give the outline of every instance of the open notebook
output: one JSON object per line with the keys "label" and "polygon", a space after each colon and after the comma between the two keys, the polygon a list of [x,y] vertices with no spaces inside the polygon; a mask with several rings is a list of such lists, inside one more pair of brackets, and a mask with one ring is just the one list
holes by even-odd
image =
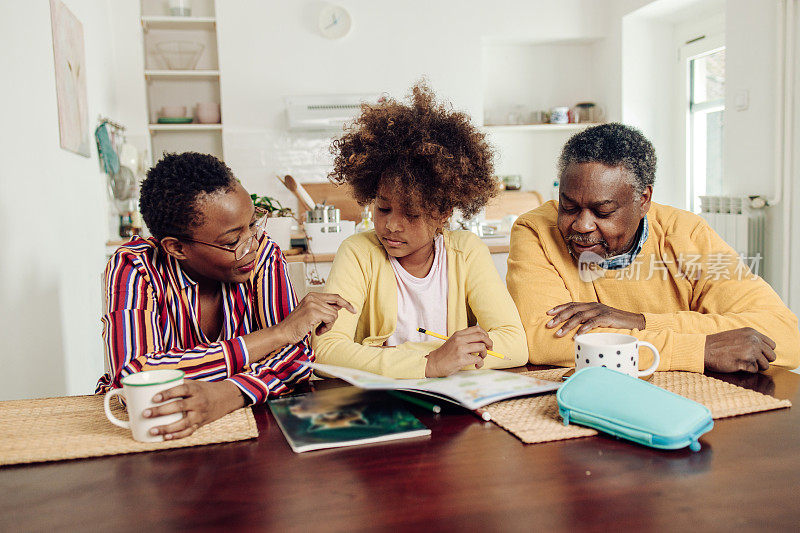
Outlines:
{"label": "open notebook", "polygon": [[428,395],[457,404],[469,409],[474,410],[494,402],[514,397],[536,394],[556,390],[561,384],[511,372],[487,369],[462,371],[445,378],[395,379],[355,369],[318,363],[303,363],[320,372],[340,378],[358,387],[369,390],[389,390],[408,391]]}

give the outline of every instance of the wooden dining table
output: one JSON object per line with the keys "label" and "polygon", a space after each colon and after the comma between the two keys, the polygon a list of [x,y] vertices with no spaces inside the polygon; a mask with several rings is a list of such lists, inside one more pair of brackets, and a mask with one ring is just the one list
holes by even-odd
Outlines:
{"label": "wooden dining table", "polygon": [[[541,530],[634,531],[797,531],[800,527],[800,375],[776,367],[759,374],[709,375],[795,403],[791,408],[716,420],[714,429],[701,438],[701,450],[660,451],[603,435],[527,446],[493,423],[481,421],[470,412],[452,406],[437,416],[413,405],[409,407],[432,432],[429,437],[295,454],[290,448],[266,405],[253,408],[260,435],[257,439],[217,445],[0,468],[0,531],[214,531],[537,531]],[[312,387],[344,386],[341,382],[327,380]]]}

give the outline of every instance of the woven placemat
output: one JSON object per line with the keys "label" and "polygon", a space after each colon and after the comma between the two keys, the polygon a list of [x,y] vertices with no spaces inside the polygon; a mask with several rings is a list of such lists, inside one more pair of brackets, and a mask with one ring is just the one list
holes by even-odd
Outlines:
{"label": "woven placemat", "polygon": [[[115,426],[107,420],[103,407],[103,396],[89,395],[30,400],[0,401],[0,465],[19,464],[121,454],[186,447],[243,440],[258,437],[258,432],[251,408],[240,409],[198,429],[194,434],[182,439],[152,443],[143,443],[133,440],[130,430]],[[117,404],[112,410],[117,417],[123,419],[127,418],[124,408]]]}
{"label": "woven placemat", "polygon": [[[698,373],[672,371],[655,373],[652,379],[653,384],[707,406],[716,419],[792,406],[790,400],[781,400]],[[559,414],[555,393],[509,400],[492,404],[487,408],[494,422],[520,439],[523,443],[538,443],[596,435],[596,430],[575,425],[564,426]],[[561,381],[561,376],[569,369],[562,368],[548,370],[524,372],[524,374],[551,381]]]}

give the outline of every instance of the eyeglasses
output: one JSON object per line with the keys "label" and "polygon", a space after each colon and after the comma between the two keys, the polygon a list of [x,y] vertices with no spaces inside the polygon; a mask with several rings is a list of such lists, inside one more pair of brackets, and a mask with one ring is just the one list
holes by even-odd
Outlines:
{"label": "eyeglasses", "polygon": [[180,237],[181,240],[202,244],[215,248],[233,253],[236,260],[240,260],[251,251],[254,240],[260,241],[266,233],[266,221],[268,217],[265,216],[256,222],[254,230],[249,237],[245,239],[234,248],[227,247],[207,242],[186,237]]}

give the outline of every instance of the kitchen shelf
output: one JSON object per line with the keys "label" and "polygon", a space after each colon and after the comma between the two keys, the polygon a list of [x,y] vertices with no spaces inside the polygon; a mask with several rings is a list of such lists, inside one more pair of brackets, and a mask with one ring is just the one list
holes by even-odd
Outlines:
{"label": "kitchen shelf", "polygon": [[[141,8],[141,37],[145,60],[144,69],[140,72],[144,75],[147,105],[147,136],[151,154],[156,158],[165,153],[179,153],[190,151],[211,154],[224,161],[222,135],[223,123],[157,123],[162,107],[177,106],[193,108],[196,103],[221,103],[220,84],[222,75],[219,63],[217,9],[216,0],[194,0],[192,12],[194,16],[168,16],[164,0],[138,0]],[[156,49],[157,43],[183,40],[197,42],[205,46],[195,68],[176,70],[166,68],[166,60]]]}
{"label": "kitchen shelf", "polygon": [[215,79],[219,78],[220,74],[219,70],[144,70],[145,78],[149,80],[156,79]]}
{"label": "kitchen shelf", "polygon": [[499,125],[483,126],[484,130],[493,132],[512,131],[578,131],[589,127],[598,125],[600,123],[572,123],[568,124],[532,124],[510,125]]}
{"label": "kitchen shelf", "polygon": [[190,17],[168,16],[142,16],[141,21],[145,32],[154,29],[213,29],[216,23],[215,17]]}
{"label": "kitchen shelf", "polygon": [[192,123],[188,124],[149,124],[148,127],[151,132],[175,132],[198,131],[203,131],[222,130],[222,124],[199,124]]}

